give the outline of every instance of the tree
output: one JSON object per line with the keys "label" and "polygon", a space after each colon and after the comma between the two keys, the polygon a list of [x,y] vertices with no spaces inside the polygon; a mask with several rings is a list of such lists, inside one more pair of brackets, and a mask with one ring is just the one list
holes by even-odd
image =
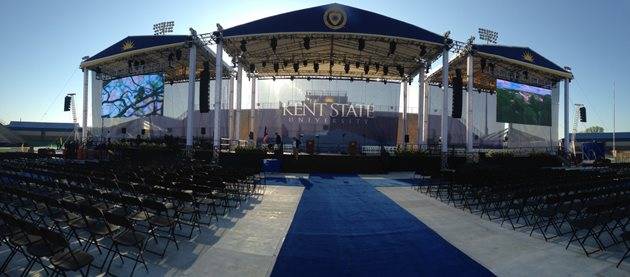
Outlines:
{"label": "tree", "polygon": [[604,132],[604,128],[600,126],[593,126],[586,128],[584,132],[587,133],[602,133]]}

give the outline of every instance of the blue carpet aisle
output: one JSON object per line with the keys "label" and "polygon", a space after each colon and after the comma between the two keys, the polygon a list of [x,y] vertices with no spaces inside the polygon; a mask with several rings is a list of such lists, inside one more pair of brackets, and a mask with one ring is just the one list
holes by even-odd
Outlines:
{"label": "blue carpet aisle", "polygon": [[454,247],[425,225],[394,202],[357,176],[321,175],[311,175],[307,181],[309,185],[305,189],[295,215],[272,272],[271,276],[449,276],[493,276],[491,272]]}

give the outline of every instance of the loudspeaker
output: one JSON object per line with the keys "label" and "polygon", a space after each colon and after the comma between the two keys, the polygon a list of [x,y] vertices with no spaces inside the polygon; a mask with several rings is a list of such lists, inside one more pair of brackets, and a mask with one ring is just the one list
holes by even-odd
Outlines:
{"label": "loudspeaker", "polygon": [[206,128],[205,127],[201,127],[200,133],[202,134],[200,135],[205,135],[206,133]]}
{"label": "loudspeaker", "polygon": [[199,105],[201,113],[209,113],[209,89],[210,77],[209,62],[203,62],[203,69],[200,74],[200,86],[199,91],[200,95],[199,98],[200,103]]}
{"label": "loudspeaker", "polygon": [[581,107],[579,108],[580,118],[580,122],[587,122],[586,112],[586,108],[585,107]]}
{"label": "loudspeaker", "polygon": [[65,96],[64,103],[64,111],[70,111],[71,107],[71,98],[72,100],[71,96]]}
{"label": "loudspeaker", "polygon": [[461,118],[462,116],[463,89],[463,82],[461,74],[461,69],[456,69],[456,75],[453,79],[452,84],[453,91],[452,110],[452,118]]}
{"label": "loudspeaker", "polygon": [[126,130],[128,129],[125,128],[121,128],[121,132],[122,134],[126,134]]}

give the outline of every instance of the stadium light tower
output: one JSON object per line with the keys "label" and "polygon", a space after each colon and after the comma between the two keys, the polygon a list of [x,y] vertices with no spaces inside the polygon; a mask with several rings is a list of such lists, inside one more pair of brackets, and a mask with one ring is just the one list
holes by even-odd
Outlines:
{"label": "stadium light tower", "polygon": [[165,35],[165,34],[173,32],[174,22],[175,21],[168,21],[166,22],[161,22],[153,25],[154,35]]}
{"label": "stadium light tower", "polygon": [[498,36],[498,32],[483,28],[479,28],[478,31],[480,40],[486,41],[487,44],[496,44],[497,42]]}

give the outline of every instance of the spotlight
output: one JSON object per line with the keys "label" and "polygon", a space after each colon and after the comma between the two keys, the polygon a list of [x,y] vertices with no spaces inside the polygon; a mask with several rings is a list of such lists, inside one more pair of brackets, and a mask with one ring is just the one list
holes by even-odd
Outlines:
{"label": "spotlight", "polygon": [[355,68],[359,69],[358,68],[360,67],[360,63],[361,62],[357,61],[355,63]]}
{"label": "spotlight", "polygon": [[316,74],[318,72],[319,68],[319,63],[315,62],[314,61],[313,68]]}
{"label": "spotlight", "polygon": [[366,63],[364,66],[364,73],[367,74],[368,74],[369,70],[369,64]]}
{"label": "spotlight", "polygon": [[249,70],[250,68],[250,73],[254,73],[255,69],[255,64],[250,64]]}
{"label": "spotlight", "polygon": [[277,38],[273,37],[271,39],[270,45],[272,49],[272,50],[275,54],[276,51],[277,45]]}
{"label": "spotlight", "polygon": [[304,65],[302,66],[307,66],[308,65],[308,61],[307,60],[303,60],[302,64]]}
{"label": "spotlight", "polygon": [[276,62],[274,62],[273,67],[275,72],[278,73],[279,69],[279,64]]}
{"label": "spotlight", "polygon": [[263,68],[266,67],[267,63],[267,61],[262,61],[262,66]]}
{"label": "spotlight", "polygon": [[296,62],[292,64],[294,65],[293,66],[294,72],[295,72],[297,73],[299,69],[299,64],[300,63]]}
{"label": "spotlight", "polygon": [[396,50],[396,46],[397,46],[395,41],[391,41],[389,44],[389,53],[388,55],[394,54]]}
{"label": "spotlight", "polygon": [[240,48],[242,52],[247,52],[247,46],[246,48],[247,42],[248,41],[242,40],[241,40],[240,44]]}
{"label": "spotlight", "polygon": [[426,47],[425,45],[421,45],[420,48],[420,57],[424,57],[425,56],[427,51],[426,52]]}
{"label": "spotlight", "polygon": [[363,38],[359,38],[358,41],[358,49],[359,51],[363,51],[365,47],[365,40]]}
{"label": "spotlight", "polygon": [[402,77],[404,76],[404,67],[400,65],[398,65],[397,68],[398,72],[401,78]]}
{"label": "spotlight", "polygon": [[350,65],[349,63],[345,63],[344,68],[345,73],[348,74],[350,69]]}
{"label": "spotlight", "polygon": [[389,67],[386,65],[384,65],[383,68],[383,73],[384,75],[388,75],[388,71]]}
{"label": "spotlight", "polygon": [[309,50],[310,48],[310,37],[306,36],[308,37],[304,37],[303,41],[303,45],[306,50]]}

